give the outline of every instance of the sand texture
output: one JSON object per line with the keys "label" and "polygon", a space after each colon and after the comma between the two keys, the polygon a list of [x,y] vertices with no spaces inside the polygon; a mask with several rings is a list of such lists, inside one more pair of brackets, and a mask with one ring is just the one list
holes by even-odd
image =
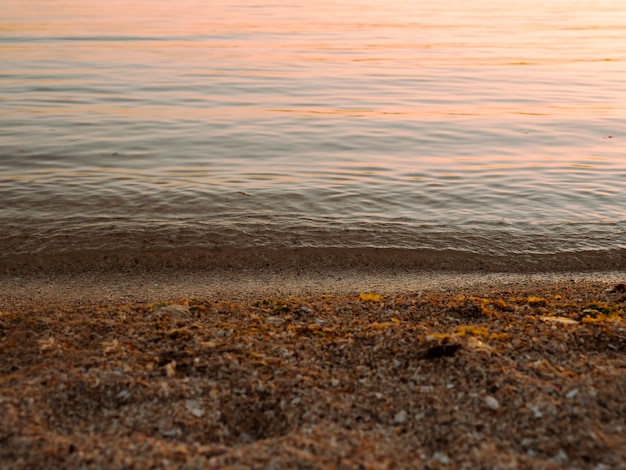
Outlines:
{"label": "sand texture", "polygon": [[626,468],[626,296],[624,285],[590,280],[463,286],[408,292],[361,292],[284,297],[269,296],[184,298],[165,302],[106,302],[103,298],[74,296],[73,301],[19,302],[5,291],[0,322],[0,457],[2,468],[580,468],[605,469]]}

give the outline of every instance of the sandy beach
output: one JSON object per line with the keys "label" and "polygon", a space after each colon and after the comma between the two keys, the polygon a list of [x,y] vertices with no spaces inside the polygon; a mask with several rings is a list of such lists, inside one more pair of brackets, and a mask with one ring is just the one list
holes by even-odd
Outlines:
{"label": "sandy beach", "polygon": [[0,202],[0,470],[145,469],[626,469],[626,104],[622,99],[626,73],[625,0],[469,1],[135,0],[3,0],[0,18]]}
{"label": "sandy beach", "polygon": [[216,271],[210,272],[38,274],[4,276],[0,287],[0,460],[5,468],[623,468],[626,464],[626,297],[623,273],[500,274],[342,271],[321,273]]}

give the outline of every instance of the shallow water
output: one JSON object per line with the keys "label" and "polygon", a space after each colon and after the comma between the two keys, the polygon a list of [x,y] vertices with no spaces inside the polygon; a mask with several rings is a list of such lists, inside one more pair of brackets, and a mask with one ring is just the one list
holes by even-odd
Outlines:
{"label": "shallow water", "polygon": [[626,114],[626,9],[621,1],[402,1],[354,0],[309,2],[290,0],[238,0],[225,6],[218,2],[194,0],[166,1],[5,0],[0,25],[0,232],[4,256],[82,251],[169,250],[226,247],[394,248],[489,255],[576,253],[623,254],[626,247],[626,160],[624,153]]}

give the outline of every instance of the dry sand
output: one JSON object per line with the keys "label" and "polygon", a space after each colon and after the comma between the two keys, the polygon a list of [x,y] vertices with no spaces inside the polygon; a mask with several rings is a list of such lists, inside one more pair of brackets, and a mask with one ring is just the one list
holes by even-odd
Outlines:
{"label": "dry sand", "polygon": [[601,469],[626,468],[626,312],[625,273],[579,274],[477,274],[341,271],[311,273],[221,271],[152,273],[4,276],[0,282],[0,463],[1,468],[586,468]]}
{"label": "dry sand", "polygon": [[469,273],[396,270],[377,266],[367,270],[360,266],[356,269],[309,270],[281,269],[249,269],[187,270],[183,269],[128,272],[106,271],[92,271],[81,273],[50,273],[0,276],[0,309],[59,304],[64,305],[75,305],[106,303],[155,302],[184,298],[208,298],[226,300],[254,300],[265,297],[312,296],[326,294],[350,294],[367,291],[385,294],[464,291],[517,288],[531,289],[536,286],[559,283],[570,284],[592,282],[610,285],[625,281],[626,272],[578,273]]}

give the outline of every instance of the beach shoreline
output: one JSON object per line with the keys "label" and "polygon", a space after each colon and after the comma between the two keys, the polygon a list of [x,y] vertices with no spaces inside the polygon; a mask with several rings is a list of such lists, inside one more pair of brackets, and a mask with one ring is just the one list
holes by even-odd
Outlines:
{"label": "beach shoreline", "polygon": [[604,250],[595,249],[557,252],[528,252],[498,251],[496,247],[478,251],[466,250],[386,247],[308,246],[225,246],[207,247],[181,246],[176,248],[144,249],[121,248],[117,249],[63,249],[59,247],[44,251],[23,252],[9,250],[0,256],[0,276],[6,275],[104,273],[135,273],[196,271],[271,272],[291,271],[305,274],[311,273],[353,270],[370,271],[477,273],[531,273],[604,272],[624,270],[626,265],[626,247],[612,246]]}

